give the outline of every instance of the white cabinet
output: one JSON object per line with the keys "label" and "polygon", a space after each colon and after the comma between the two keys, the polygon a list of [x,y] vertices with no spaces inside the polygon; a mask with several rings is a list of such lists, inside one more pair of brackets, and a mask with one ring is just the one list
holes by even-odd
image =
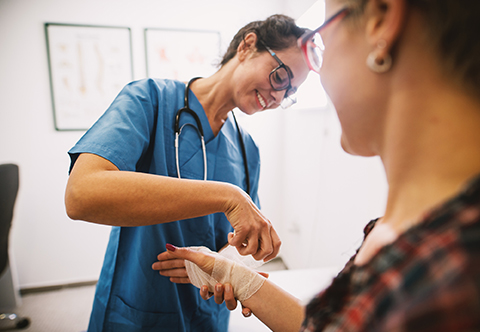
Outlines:
{"label": "white cabinet", "polygon": [[327,107],[320,110],[303,110],[284,114],[285,122],[283,154],[284,174],[282,179],[283,193],[281,238],[283,242],[281,255],[287,266],[292,269],[343,265],[357,249],[363,237],[363,228],[371,219],[379,217],[384,213],[387,189],[384,171],[379,158],[367,158],[348,155],[340,146],[341,127],[333,107]]}
{"label": "white cabinet", "polygon": [[262,163],[259,193],[263,212],[272,222],[282,241],[281,257],[290,269],[342,266],[357,249],[363,237],[363,228],[372,219],[383,215],[386,199],[387,187],[383,168],[378,157],[368,158],[351,156],[344,152],[340,145],[341,128],[335,111],[331,105],[308,110],[281,109],[265,112],[249,117],[237,111],[238,119],[254,138],[260,149]]}

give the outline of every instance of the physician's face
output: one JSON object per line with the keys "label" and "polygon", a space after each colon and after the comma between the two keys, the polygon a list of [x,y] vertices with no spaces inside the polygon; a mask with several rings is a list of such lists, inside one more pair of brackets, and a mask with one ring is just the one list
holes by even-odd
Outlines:
{"label": "physician's face", "polygon": [[[270,83],[269,74],[280,65],[275,58],[268,52],[254,52],[240,64],[235,73],[233,78],[235,83],[234,96],[235,105],[246,114],[251,114],[268,109],[278,108],[285,94],[285,90],[278,91],[274,90]],[[295,90],[304,82],[308,74],[309,70],[303,58],[301,51],[296,47],[292,47],[281,51],[275,52],[277,56],[285,65],[289,67],[293,77],[291,80],[291,85]]]}

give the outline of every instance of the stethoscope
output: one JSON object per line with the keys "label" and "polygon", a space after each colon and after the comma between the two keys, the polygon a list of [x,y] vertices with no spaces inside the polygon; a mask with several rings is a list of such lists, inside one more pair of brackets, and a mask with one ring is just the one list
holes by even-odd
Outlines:
{"label": "stethoscope", "polygon": [[[181,178],[179,162],[179,155],[178,151],[179,147],[179,137],[183,128],[186,126],[191,126],[195,128],[200,138],[203,156],[204,172],[204,180],[207,180],[207,159],[203,128],[200,120],[198,116],[189,106],[188,93],[190,89],[190,85],[196,80],[202,77],[195,77],[190,80],[186,86],[184,100],[184,107],[178,110],[176,114],[174,127],[175,133],[175,155],[178,178]],[[250,194],[250,185],[249,174],[246,151],[245,146],[238,123],[232,110],[232,113],[236,126],[239,138],[244,164],[247,190],[246,190],[247,194]],[[183,112],[190,114],[194,119],[196,123],[196,127],[190,123],[186,123],[180,127],[180,117]]]}

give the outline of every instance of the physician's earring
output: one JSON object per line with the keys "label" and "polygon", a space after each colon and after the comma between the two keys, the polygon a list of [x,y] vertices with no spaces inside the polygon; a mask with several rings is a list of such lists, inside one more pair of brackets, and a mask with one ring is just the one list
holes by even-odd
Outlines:
{"label": "physician's earring", "polygon": [[[384,73],[388,71],[391,67],[392,63],[392,59],[390,55],[386,53],[385,57],[382,58],[377,55],[377,51],[373,51],[368,55],[366,63],[369,68],[373,71],[377,73]],[[384,40],[380,40],[377,44],[377,49],[382,49],[386,47],[386,43]]]}

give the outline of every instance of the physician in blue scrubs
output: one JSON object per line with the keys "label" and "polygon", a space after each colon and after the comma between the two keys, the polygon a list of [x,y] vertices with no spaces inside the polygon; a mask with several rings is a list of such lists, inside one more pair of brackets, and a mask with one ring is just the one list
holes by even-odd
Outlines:
{"label": "physician in blue scrubs", "polygon": [[[152,269],[152,264],[168,242],[181,246],[206,246],[217,252],[229,243],[237,248],[242,255],[252,254],[255,259],[269,260],[278,254],[280,241],[269,220],[260,212],[257,192],[260,162],[258,149],[251,137],[237,126],[230,111],[236,108],[247,114],[274,108],[292,99],[292,95],[308,75],[308,68],[295,42],[305,30],[296,26],[291,18],[281,15],[273,15],[265,20],[250,23],[239,31],[231,43],[218,71],[212,77],[195,79],[187,90],[190,108],[194,114],[182,113],[178,123],[182,129],[176,154],[174,122],[178,110],[184,107],[185,82],[160,79],[146,79],[130,83],[122,90],[105,113],[69,152],[71,159],[70,175],[66,190],[65,201],[68,215],[74,219],[113,226],[96,292],[88,331],[220,331],[228,331],[229,313],[225,306],[202,300],[196,288],[189,284],[183,261],[172,259],[164,277]],[[205,146],[203,150],[198,131],[199,126],[203,127]]]}

